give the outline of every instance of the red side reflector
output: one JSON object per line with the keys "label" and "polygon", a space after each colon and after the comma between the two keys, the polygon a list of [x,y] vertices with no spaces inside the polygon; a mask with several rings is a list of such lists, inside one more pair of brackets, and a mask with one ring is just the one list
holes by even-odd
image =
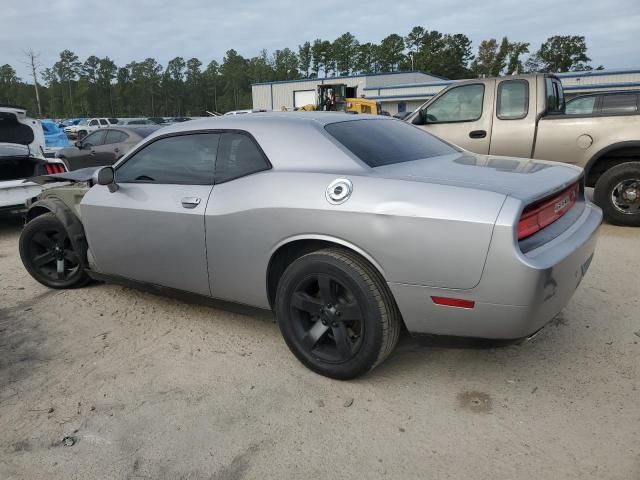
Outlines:
{"label": "red side reflector", "polygon": [[518,240],[521,240],[534,234],[559,219],[571,209],[576,203],[579,191],[579,183],[577,183],[550,198],[542,200],[525,208],[521,216],[518,226]]}
{"label": "red side reflector", "polygon": [[475,302],[473,301],[446,297],[442,297],[432,296],[432,301],[438,305],[454,307],[465,308],[469,309],[474,308]]}

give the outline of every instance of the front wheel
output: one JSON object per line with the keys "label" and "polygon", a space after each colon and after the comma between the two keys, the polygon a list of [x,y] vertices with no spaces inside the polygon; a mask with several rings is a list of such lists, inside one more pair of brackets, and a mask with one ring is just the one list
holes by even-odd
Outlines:
{"label": "front wheel", "polygon": [[20,237],[19,246],[21,259],[25,267],[34,279],[48,287],[59,289],[80,287],[88,282],[89,278],[83,267],[77,252],[75,251],[64,226],[52,212],[37,217],[26,225]]}
{"label": "front wheel", "polygon": [[382,362],[391,352],[397,343],[401,322],[397,307],[386,284],[378,272],[366,261],[352,252],[341,249],[323,249],[300,257],[287,268],[279,282],[276,299],[276,313],[278,325],[289,348],[302,363],[315,372],[335,379],[350,379],[366,373]]}
{"label": "front wheel", "polygon": [[635,161],[617,165],[607,170],[598,180],[595,187],[594,196],[595,203],[602,208],[605,217],[610,223],[626,226],[640,226],[640,162]]}

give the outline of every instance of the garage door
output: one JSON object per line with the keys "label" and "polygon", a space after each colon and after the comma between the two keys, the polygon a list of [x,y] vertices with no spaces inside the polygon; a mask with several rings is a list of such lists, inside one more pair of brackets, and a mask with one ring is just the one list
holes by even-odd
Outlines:
{"label": "garage door", "polygon": [[306,90],[302,91],[294,91],[294,107],[298,108],[306,105],[311,104],[315,105],[316,101],[316,95],[315,90]]}

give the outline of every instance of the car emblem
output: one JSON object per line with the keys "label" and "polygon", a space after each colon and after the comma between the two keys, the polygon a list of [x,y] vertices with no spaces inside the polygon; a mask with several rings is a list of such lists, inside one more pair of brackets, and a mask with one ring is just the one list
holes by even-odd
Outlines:
{"label": "car emblem", "polygon": [[325,192],[326,198],[328,202],[335,205],[344,203],[350,196],[353,190],[352,182],[348,179],[343,178],[339,178],[330,183]]}

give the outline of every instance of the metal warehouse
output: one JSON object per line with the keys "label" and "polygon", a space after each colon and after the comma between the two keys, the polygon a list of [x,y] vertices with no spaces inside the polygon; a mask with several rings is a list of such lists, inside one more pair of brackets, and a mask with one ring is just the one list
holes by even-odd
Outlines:
{"label": "metal warehouse", "polygon": [[421,72],[395,72],[391,73],[322,78],[252,84],[253,109],[279,110],[284,107],[288,109],[300,107],[309,104],[316,104],[316,94],[318,86],[339,83],[347,86],[347,97],[354,98],[366,95],[368,90],[394,85],[403,85],[413,83],[422,84],[447,80],[432,74]]}
{"label": "metal warehouse", "polygon": [[[351,98],[364,96],[369,99],[380,101],[383,109],[393,115],[400,112],[413,111],[444,88],[458,81],[423,72],[398,72],[394,73],[349,76],[265,83],[260,83],[252,85],[253,109],[280,110],[283,106],[289,109],[316,102],[316,90],[319,85],[340,83],[347,85],[347,96]],[[561,79],[567,98],[580,94],[603,91],[640,89],[640,69],[635,68],[615,69],[560,73],[556,75]]]}

